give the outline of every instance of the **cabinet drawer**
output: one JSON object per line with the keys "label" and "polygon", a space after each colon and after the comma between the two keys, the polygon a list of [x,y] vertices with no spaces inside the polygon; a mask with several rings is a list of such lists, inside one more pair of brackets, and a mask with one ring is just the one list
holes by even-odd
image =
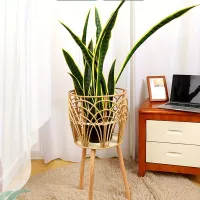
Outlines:
{"label": "cabinet drawer", "polygon": [[147,119],[146,124],[147,141],[166,142],[172,143],[191,144],[200,145],[200,123],[181,122],[165,121],[148,120]]}
{"label": "cabinet drawer", "polygon": [[184,166],[196,167],[200,167],[200,156],[199,158],[200,152],[200,146],[191,145],[173,144],[167,143],[147,142],[146,145],[146,162],[155,163],[166,164]]}

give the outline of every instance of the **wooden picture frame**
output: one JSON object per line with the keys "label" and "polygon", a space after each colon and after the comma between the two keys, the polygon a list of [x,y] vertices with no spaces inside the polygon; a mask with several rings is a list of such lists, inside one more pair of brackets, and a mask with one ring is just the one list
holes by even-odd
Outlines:
{"label": "wooden picture frame", "polygon": [[166,80],[165,76],[147,76],[147,83],[149,95],[149,100],[152,101],[168,101],[169,99],[168,95],[168,91],[167,87]]}

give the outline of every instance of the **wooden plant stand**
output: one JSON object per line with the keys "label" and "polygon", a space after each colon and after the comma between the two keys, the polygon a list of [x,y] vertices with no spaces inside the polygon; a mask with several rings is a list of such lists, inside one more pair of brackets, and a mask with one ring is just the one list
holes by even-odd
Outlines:
{"label": "wooden plant stand", "polygon": [[[69,117],[73,135],[75,144],[82,148],[82,158],[80,170],[80,181],[79,188],[82,189],[84,182],[84,170],[86,154],[86,149],[91,149],[90,166],[90,173],[89,196],[89,200],[93,200],[94,178],[94,167],[96,150],[98,150],[115,147],[117,148],[118,156],[119,156],[120,166],[125,186],[127,199],[130,200],[130,191],[126,175],[122,152],[120,145],[123,141],[123,137],[128,113],[128,102],[126,96],[126,91],[123,89],[117,88],[114,95],[96,96],[78,96],[74,90],[69,92],[68,101],[69,105],[68,107],[69,113]],[[95,140],[93,137],[96,135]]]}
{"label": "wooden plant stand", "polygon": [[[125,186],[126,196],[128,200],[130,200],[130,191],[128,181],[127,179],[125,167],[123,157],[122,151],[120,145],[116,146],[119,158],[119,162],[121,171],[123,178],[123,179]],[[95,163],[95,159],[96,149],[91,149],[90,166],[90,172],[89,195],[89,200],[93,200],[94,180],[94,175]],[[83,148],[82,151],[82,157],[80,169],[80,179],[79,188],[82,189],[83,189],[84,183],[84,171],[86,155],[86,148]]]}

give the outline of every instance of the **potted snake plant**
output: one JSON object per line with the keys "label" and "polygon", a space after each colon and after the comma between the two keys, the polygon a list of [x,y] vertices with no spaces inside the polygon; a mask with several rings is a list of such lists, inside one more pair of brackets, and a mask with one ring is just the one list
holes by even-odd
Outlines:
{"label": "potted snake plant", "polygon": [[112,63],[109,71],[108,80],[106,80],[103,72],[104,62],[109,45],[113,28],[114,28],[118,13],[125,2],[126,1],[121,1],[118,6],[114,11],[103,28],[101,22],[98,10],[95,7],[96,40],[95,43],[92,39],[87,43],[86,38],[87,34],[87,30],[90,13],[90,10],[86,17],[81,40],[65,23],[60,22],[71,36],[76,43],[81,49],[83,56],[84,72],[82,72],[71,56],[69,52],[63,49],[63,54],[70,71],[69,75],[70,75],[74,84],[74,90],[69,92],[69,116],[74,139],[78,145],[87,147],[91,143],[100,143],[100,147],[104,147],[109,146],[109,142],[117,135],[116,139],[119,144],[122,140],[127,116],[127,108],[126,91],[123,89],[117,89],[116,85],[128,62],[139,47],[152,35],[158,30],[173,20],[179,17],[198,5],[191,6],[180,10],[168,16],[147,31],[133,46],[124,61],[119,72],[115,72],[116,60]]}

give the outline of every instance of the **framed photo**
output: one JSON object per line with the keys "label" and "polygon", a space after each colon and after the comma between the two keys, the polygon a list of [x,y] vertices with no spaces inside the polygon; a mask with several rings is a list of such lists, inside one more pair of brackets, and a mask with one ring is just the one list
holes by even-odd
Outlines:
{"label": "framed photo", "polygon": [[166,81],[165,76],[147,76],[147,83],[149,95],[149,100],[152,101],[168,101],[168,93]]}

